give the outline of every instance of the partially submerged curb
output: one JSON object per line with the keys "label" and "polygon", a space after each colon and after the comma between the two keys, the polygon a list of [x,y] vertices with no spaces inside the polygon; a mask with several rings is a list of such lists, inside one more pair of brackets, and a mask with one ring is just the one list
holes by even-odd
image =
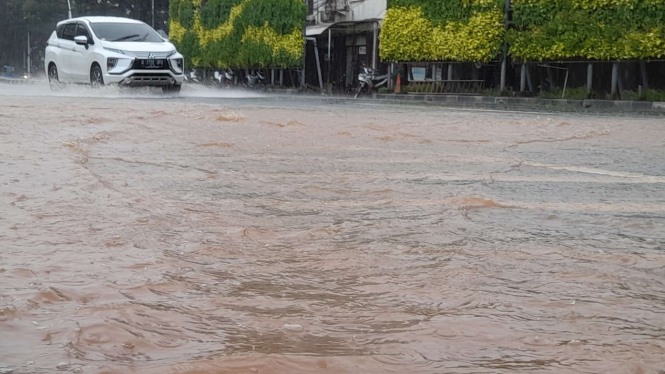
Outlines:
{"label": "partially submerged curb", "polygon": [[609,112],[634,113],[665,114],[665,102],[625,101],[599,100],[546,99],[540,98],[508,97],[475,96],[461,95],[430,95],[424,94],[420,95],[408,94],[375,94],[371,97],[378,101],[406,103],[412,103],[454,106],[458,107],[463,106],[502,109],[522,109],[545,110],[569,112],[605,113]]}
{"label": "partially submerged curb", "polygon": [[14,84],[31,85],[35,85],[41,83],[43,83],[43,80],[30,79],[10,78],[0,77],[0,83],[5,84]]}
{"label": "partially submerged curb", "polygon": [[[665,102],[627,101],[595,100],[552,99],[517,97],[504,97],[456,95],[398,94],[387,94],[375,93],[371,96],[362,96],[357,100],[365,100],[376,101],[394,104],[409,104],[438,106],[475,108],[505,110],[526,110],[583,113],[628,113],[658,115],[665,115]],[[295,89],[267,89],[269,93],[291,96],[297,96],[307,94],[314,96],[312,92],[302,93]],[[327,96],[323,98],[334,100],[354,100],[347,96]]]}

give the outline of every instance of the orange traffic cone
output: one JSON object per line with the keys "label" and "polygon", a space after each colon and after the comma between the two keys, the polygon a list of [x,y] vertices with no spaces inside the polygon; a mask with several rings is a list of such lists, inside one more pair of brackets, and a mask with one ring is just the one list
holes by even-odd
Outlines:
{"label": "orange traffic cone", "polygon": [[398,75],[396,81],[395,89],[394,92],[397,93],[401,93],[401,75]]}

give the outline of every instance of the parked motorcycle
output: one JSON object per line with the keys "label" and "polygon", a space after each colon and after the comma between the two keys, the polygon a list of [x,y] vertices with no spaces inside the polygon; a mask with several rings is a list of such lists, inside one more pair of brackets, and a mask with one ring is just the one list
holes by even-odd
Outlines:
{"label": "parked motorcycle", "polygon": [[354,98],[356,98],[362,93],[370,94],[373,90],[382,86],[387,85],[389,75],[387,74],[379,76],[376,73],[373,69],[363,66],[361,71],[358,76],[359,85],[358,86],[355,93]]}
{"label": "parked motorcycle", "polygon": [[266,91],[266,78],[264,73],[260,69],[254,74],[248,72],[246,76],[246,84],[248,88],[257,89],[261,91]]}
{"label": "parked motorcycle", "polygon": [[234,85],[234,72],[230,69],[226,69],[220,73],[219,71],[215,71],[213,79],[216,85],[223,88],[228,88]]}
{"label": "parked motorcycle", "polygon": [[188,73],[190,74],[185,74],[185,81],[189,83],[196,83],[196,84],[200,83],[200,81],[196,73],[196,71],[197,70],[193,69]]}

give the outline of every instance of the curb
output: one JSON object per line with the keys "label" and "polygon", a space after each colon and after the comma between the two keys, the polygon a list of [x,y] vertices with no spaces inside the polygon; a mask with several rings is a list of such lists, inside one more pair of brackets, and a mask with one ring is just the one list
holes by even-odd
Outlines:
{"label": "curb", "polygon": [[375,94],[371,95],[373,100],[396,103],[419,104],[429,104],[449,106],[456,106],[485,107],[497,109],[530,109],[573,112],[586,112],[590,113],[605,112],[626,112],[660,114],[665,114],[665,102],[623,101],[599,100],[546,99],[534,98],[500,97],[453,95]]}
{"label": "curb", "polygon": [[0,83],[3,84],[12,84],[17,85],[21,84],[26,85],[36,85],[44,82],[40,80],[28,79],[18,79],[4,78],[0,78]]}
{"label": "curb", "polygon": [[267,88],[266,91],[267,93],[271,93],[287,95],[294,95],[302,93],[298,91],[298,89],[269,88]]}
{"label": "curb", "polygon": [[[547,112],[596,113],[633,113],[655,115],[665,115],[665,102],[627,101],[597,100],[551,99],[520,97],[506,97],[455,95],[400,94],[383,94],[375,93],[371,96],[363,96],[357,101],[375,101],[392,104],[420,105],[505,110],[531,110]],[[288,89],[268,88],[266,92],[281,95],[299,97],[304,96],[322,98],[326,100],[355,100],[348,96],[339,96],[317,95],[311,92],[301,92],[296,89]]]}

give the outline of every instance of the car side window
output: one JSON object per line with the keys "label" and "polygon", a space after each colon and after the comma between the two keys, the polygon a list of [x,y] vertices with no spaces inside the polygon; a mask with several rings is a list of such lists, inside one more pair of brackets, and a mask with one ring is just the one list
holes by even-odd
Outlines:
{"label": "car side window", "polygon": [[65,25],[65,27],[63,31],[63,39],[70,40],[74,41],[74,38],[76,30],[75,31],[76,24],[74,23],[70,23]]}
{"label": "car side window", "polygon": [[76,36],[85,36],[90,44],[94,44],[93,40],[88,30],[84,25],[79,23],[77,29]]}
{"label": "car side window", "polygon": [[58,38],[62,39],[63,37],[63,33],[65,26],[64,24],[62,25],[57,26],[56,30],[56,34]]}

